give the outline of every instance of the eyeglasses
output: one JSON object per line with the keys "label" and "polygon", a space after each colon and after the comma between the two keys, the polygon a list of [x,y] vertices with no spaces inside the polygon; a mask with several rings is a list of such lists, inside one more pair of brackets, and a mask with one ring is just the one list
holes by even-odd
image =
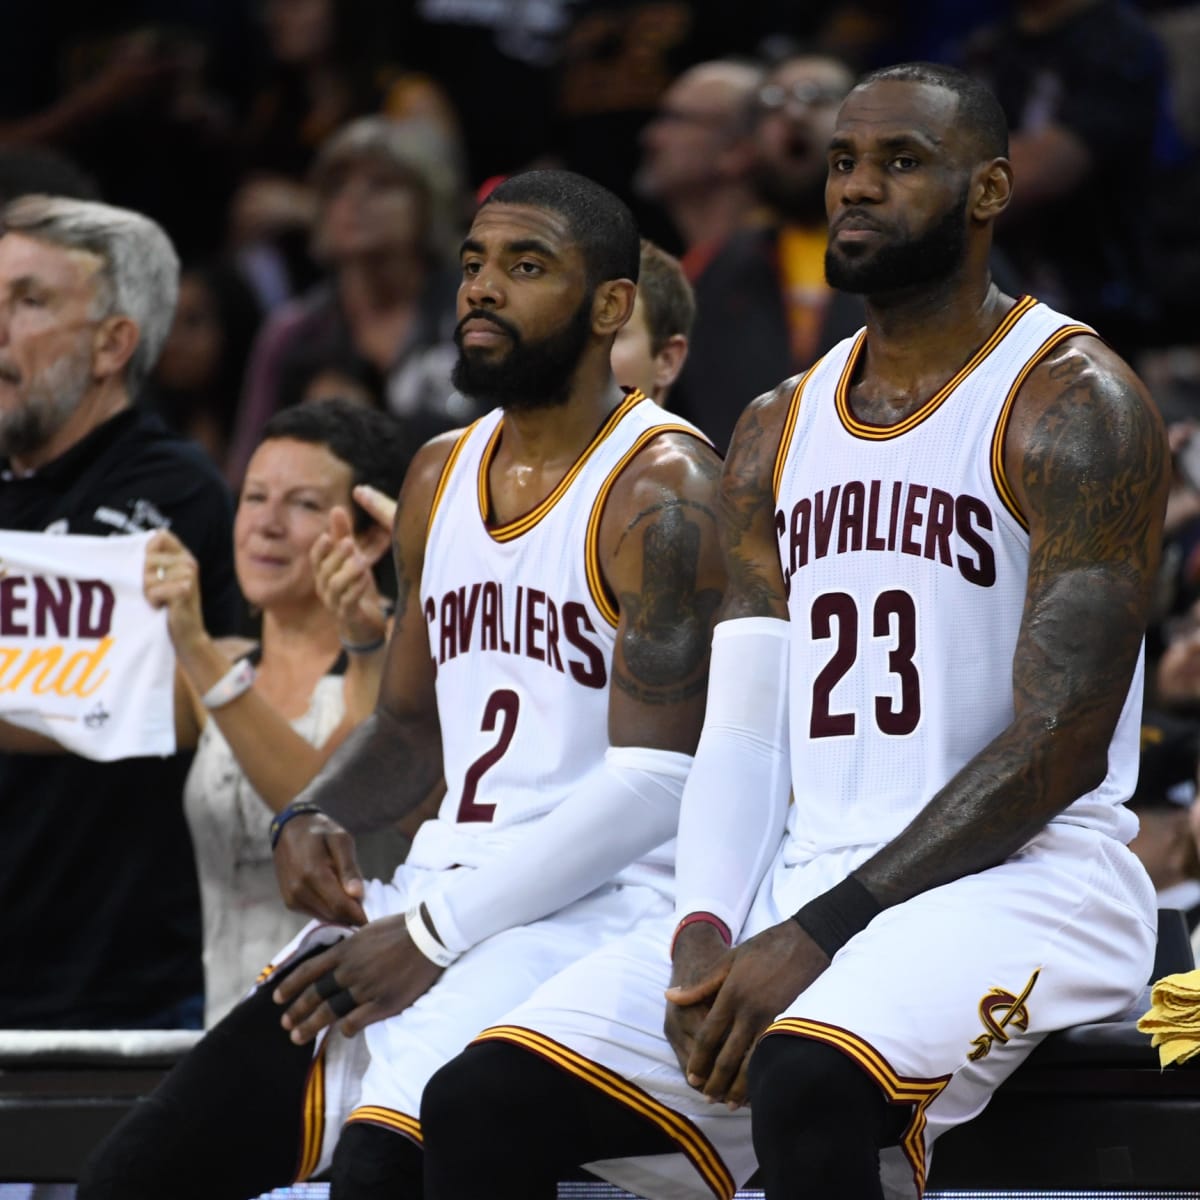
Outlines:
{"label": "eyeglasses", "polygon": [[798,82],[787,87],[777,83],[766,84],[758,91],[757,100],[759,107],[765,111],[780,111],[790,104],[799,108],[816,107],[840,103],[846,95],[845,89],[829,84],[822,84],[807,82]]}

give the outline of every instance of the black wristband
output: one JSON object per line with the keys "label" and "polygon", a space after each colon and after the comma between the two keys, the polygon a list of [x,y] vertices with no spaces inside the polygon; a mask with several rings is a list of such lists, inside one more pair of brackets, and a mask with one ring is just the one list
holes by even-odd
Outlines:
{"label": "black wristband", "polygon": [[832,958],[848,941],[869,924],[872,919],[882,911],[882,907],[865,887],[852,874],[840,883],[802,906],[792,917],[828,957]]}
{"label": "black wristband", "polygon": [[276,847],[283,828],[291,819],[298,816],[323,812],[320,806],[310,801],[296,801],[281,810],[271,821],[269,829],[270,847],[273,853]]}

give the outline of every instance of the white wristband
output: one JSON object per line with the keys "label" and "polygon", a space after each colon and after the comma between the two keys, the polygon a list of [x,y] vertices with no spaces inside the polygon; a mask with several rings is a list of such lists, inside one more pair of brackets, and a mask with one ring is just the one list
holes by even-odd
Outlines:
{"label": "white wristband", "polygon": [[459,956],[444,947],[430,931],[421,912],[421,905],[417,904],[406,912],[405,917],[406,928],[413,943],[420,952],[433,963],[443,969],[455,962]]}
{"label": "white wristband", "polygon": [[209,711],[218,709],[238,698],[251,688],[254,682],[256,673],[253,664],[247,659],[241,658],[200,698],[202,703]]}

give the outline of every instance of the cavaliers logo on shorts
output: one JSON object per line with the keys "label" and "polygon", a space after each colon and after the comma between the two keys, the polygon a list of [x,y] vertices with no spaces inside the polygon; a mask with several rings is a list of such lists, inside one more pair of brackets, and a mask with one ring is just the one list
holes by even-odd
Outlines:
{"label": "cavaliers logo on shorts", "polygon": [[1013,1026],[1022,1031],[1027,1030],[1030,1020],[1027,1000],[1035,985],[1040,973],[1040,967],[1031,976],[1018,996],[1000,987],[994,987],[980,1000],[979,1011],[986,1032],[971,1041],[975,1049],[969,1052],[969,1060],[977,1061],[987,1056],[995,1040],[1006,1044],[1009,1040],[1008,1027]]}

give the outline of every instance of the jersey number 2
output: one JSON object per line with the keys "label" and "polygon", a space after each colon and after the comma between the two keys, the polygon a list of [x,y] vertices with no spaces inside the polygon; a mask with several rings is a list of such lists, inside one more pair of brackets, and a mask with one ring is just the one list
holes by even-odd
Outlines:
{"label": "jersey number 2", "polygon": [[[874,701],[875,723],[882,733],[895,736],[908,735],[916,729],[921,713],[920,678],[913,660],[916,649],[916,609],[912,596],[903,590],[891,589],[881,593],[873,604],[872,637],[878,639],[894,637],[894,644],[887,657],[888,671],[899,679],[899,707],[892,696],[875,696]],[[816,738],[854,735],[858,720],[854,712],[832,712],[831,704],[832,691],[854,665],[859,653],[858,623],[859,615],[855,599],[847,593],[831,592],[816,597],[811,610],[811,632],[814,639],[822,640],[837,636],[834,652],[814,681],[809,736]]]}
{"label": "jersey number 2", "polygon": [[491,747],[478,757],[466,771],[457,819],[460,823],[475,822],[489,822],[494,818],[495,804],[476,803],[475,798],[480,780],[485,773],[501,759],[508,749],[515,733],[520,701],[517,693],[509,689],[499,689],[489,696],[484,711],[481,726],[483,732],[495,731],[499,722],[498,737]]}

